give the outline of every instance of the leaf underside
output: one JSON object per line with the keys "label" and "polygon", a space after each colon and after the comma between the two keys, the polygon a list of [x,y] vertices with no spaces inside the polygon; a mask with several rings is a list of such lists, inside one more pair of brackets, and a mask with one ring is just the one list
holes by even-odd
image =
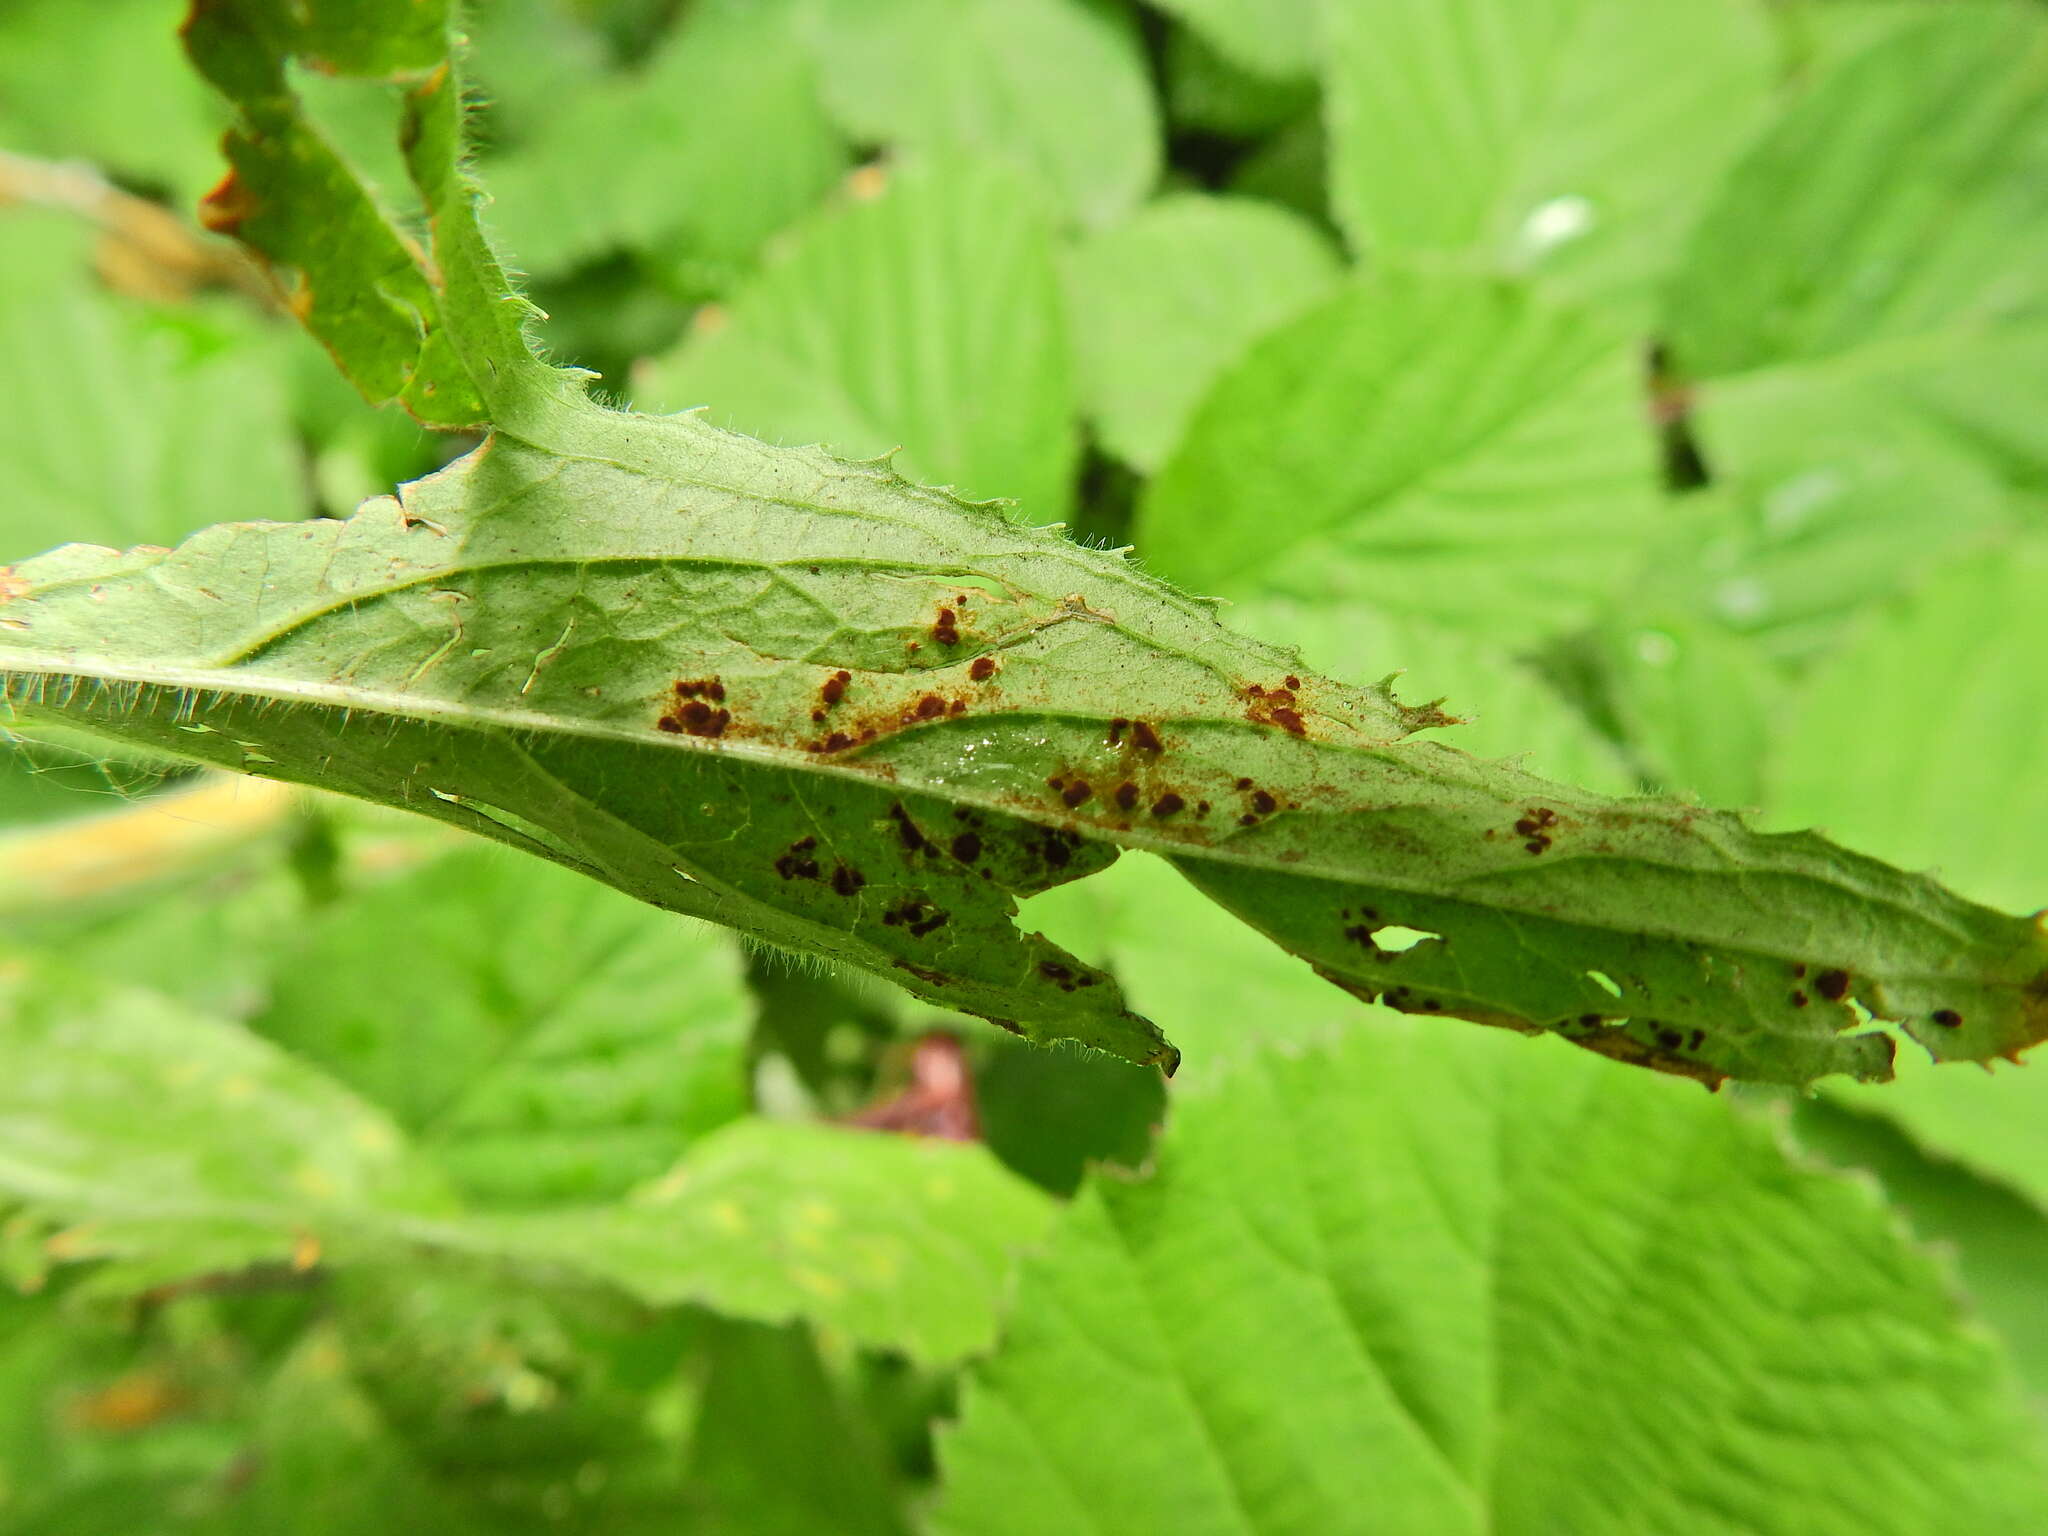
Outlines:
{"label": "leaf underside", "polygon": [[[138,746],[413,808],[548,856],[650,902],[874,971],[933,1002],[1170,1069],[1176,1054],[1158,1029],[1125,1008],[1114,980],[1014,924],[1017,899],[1102,869],[1126,846],[1163,854],[1206,893],[1347,990],[1404,1009],[1562,1035],[1601,1054],[1706,1080],[1888,1076],[1893,1042],[1865,1019],[1897,1021],[1939,1059],[2011,1055],[2048,1033],[2048,934],[1807,834],[1766,836],[1691,804],[1603,798],[1419,737],[1449,717],[1305,672],[1291,653],[1243,639],[1123,558],[818,449],[774,449],[686,417],[633,416],[589,403],[577,377],[534,360],[459,166],[460,84],[418,32],[426,5],[353,6],[337,37],[248,0],[202,0],[187,36],[197,61],[238,107],[235,177],[214,204],[273,264],[301,312],[357,383],[441,423],[487,418],[493,433],[467,457],[340,522],[219,525],[172,551],[67,547],[0,572],[0,694],[22,720],[62,720]],[[405,143],[433,253],[417,252],[358,189],[367,234],[317,223],[332,177],[281,82],[284,53],[407,83]],[[395,252],[409,264],[400,281],[332,288]],[[1389,926],[1430,935],[1404,951],[1376,939]]]}

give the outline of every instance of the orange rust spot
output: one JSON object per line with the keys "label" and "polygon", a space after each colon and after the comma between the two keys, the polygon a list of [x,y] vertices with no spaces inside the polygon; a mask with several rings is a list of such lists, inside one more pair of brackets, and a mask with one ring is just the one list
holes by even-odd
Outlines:
{"label": "orange rust spot", "polygon": [[16,574],[14,566],[0,567],[0,603],[4,603],[26,595],[33,589],[30,582]]}
{"label": "orange rust spot", "polygon": [[201,225],[215,234],[234,237],[244,223],[255,214],[259,206],[257,200],[235,170],[230,170],[221,179],[200,201],[198,211]]}

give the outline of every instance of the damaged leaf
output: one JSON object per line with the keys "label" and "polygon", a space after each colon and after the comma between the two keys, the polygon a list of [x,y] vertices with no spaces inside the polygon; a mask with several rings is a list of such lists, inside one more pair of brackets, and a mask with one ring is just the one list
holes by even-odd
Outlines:
{"label": "damaged leaf", "polygon": [[[432,240],[427,253],[336,223],[324,261],[401,251],[408,304],[307,314],[350,368],[386,367],[413,408],[472,400],[495,427],[480,449],[343,522],[220,525],[169,551],[67,547],[0,572],[0,694],[22,719],[64,721],[134,745],[418,810],[557,860],[652,903],[874,972],[939,1005],[1169,1068],[1177,1056],[1155,1025],[1126,1009],[1113,978],[1015,925],[1017,899],[1099,871],[1127,846],[1163,854],[1202,890],[1346,990],[1406,1010],[1560,1035],[1600,1054],[1704,1080],[1887,1076],[1893,1041],[1861,1023],[1889,1019],[1944,1060],[2013,1054],[2048,1033],[2048,935],[1809,834],[1766,836],[1692,804],[1604,797],[1471,757],[1417,733],[1455,723],[1440,710],[1314,675],[1290,652],[1246,640],[1124,558],[815,448],[772,448],[687,417],[648,417],[601,408],[527,350],[519,302],[483,239],[460,161],[460,82],[408,32],[425,8],[390,0],[390,36],[323,23],[320,12],[206,0],[190,31],[194,52],[242,109],[240,164],[288,177],[299,125],[277,86],[284,50],[408,82],[406,150]],[[246,218],[238,231],[281,264],[292,259],[294,229]],[[292,206],[319,207],[328,172],[315,156]],[[403,308],[424,326],[401,358],[391,317]]]}

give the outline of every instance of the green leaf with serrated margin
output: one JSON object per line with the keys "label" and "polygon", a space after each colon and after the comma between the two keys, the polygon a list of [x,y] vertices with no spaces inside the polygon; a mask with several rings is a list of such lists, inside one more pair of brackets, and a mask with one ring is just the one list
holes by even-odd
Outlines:
{"label": "green leaf with serrated margin", "polygon": [[[983,1536],[1059,1531],[1581,1533],[1711,1530],[1837,1536],[2006,1532],[2048,1520],[2048,1479],[2011,1373],[1990,1340],[1961,1317],[1943,1271],[1906,1242],[1874,1188],[1790,1162],[1767,1128],[1698,1095],[1556,1051],[1479,1038],[1442,1039],[1421,1022],[1378,1021],[1302,1050],[1266,1049],[1180,1102],[1146,1182],[1099,1181],[1070,1208],[1043,1256],[1026,1262],[1003,1347],[972,1369],[959,1422],[939,1442],[945,1489],[932,1529]],[[1268,977],[1268,999],[1291,999],[1284,977]]]}
{"label": "green leaf with serrated margin", "polygon": [[1652,519],[1656,486],[1650,441],[1641,426],[1640,360],[1635,342],[1594,311],[1552,304],[1513,284],[1469,276],[1381,271],[1364,275],[1256,341],[1191,411],[1179,446],[1147,489],[1137,525],[1141,549],[1160,572],[1196,591],[1307,602],[1350,601],[1454,622],[1496,641],[1521,641],[1575,621],[1622,576]]}
{"label": "green leaf with serrated margin", "polygon": [[[602,411],[530,355],[459,168],[459,87],[439,70],[413,92],[410,162],[432,220],[448,341],[491,403],[497,432],[470,457],[339,524],[221,526],[169,554],[68,548],[0,576],[4,696],[25,719],[61,718],[184,755],[423,810],[589,872],[649,901],[878,971],[932,1001],[1146,1061],[1174,1060],[1159,1031],[1124,1008],[1111,979],[1013,925],[1014,900],[1101,868],[1124,845],[1164,852],[1204,890],[1346,988],[1410,1009],[1563,1034],[1599,1052],[1706,1079],[1885,1075],[1890,1039],[1855,1029],[1852,1000],[1951,1058],[2009,1053],[2048,1033],[2048,942],[2041,930],[1804,835],[1767,838],[1697,806],[1605,799],[1411,737],[1445,716],[1306,673],[1289,653],[1243,640],[1121,559],[815,450],[774,450],[694,421]],[[1573,414],[1626,378],[1603,336],[1502,293],[1478,305],[1452,294],[1459,346],[1505,337],[1524,365],[1431,439],[1367,473],[1368,491],[1491,437],[1590,443],[1594,419]],[[1574,467],[1633,495],[1639,457],[1589,449]],[[1391,924],[1436,936],[1402,953],[1373,942]],[[1801,967],[1846,978],[1818,1000],[1793,984]],[[1383,290],[1357,299],[1364,336],[1391,312]],[[1546,380],[1565,393],[1563,416],[1527,397]],[[1466,465],[1425,494],[1470,496]]]}

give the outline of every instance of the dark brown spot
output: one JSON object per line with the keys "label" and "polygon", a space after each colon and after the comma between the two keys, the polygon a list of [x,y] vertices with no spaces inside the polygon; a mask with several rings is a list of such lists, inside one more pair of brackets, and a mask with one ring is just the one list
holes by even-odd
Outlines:
{"label": "dark brown spot", "polygon": [[783,880],[800,879],[818,879],[821,873],[819,863],[809,855],[818,843],[815,837],[805,837],[789,846],[786,852],[775,861],[775,868]]}
{"label": "dark brown spot", "polygon": [[1251,804],[1254,811],[1261,816],[1270,814],[1277,809],[1277,800],[1267,791],[1262,789],[1255,792],[1251,798]]}
{"label": "dark brown spot", "polygon": [[951,841],[950,850],[955,859],[963,863],[972,863],[981,855],[982,845],[980,838],[973,831],[966,831],[955,836]]}
{"label": "dark brown spot", "polygon": [[663,729],[673,731],[679,730],[697,737],[716,738],[723,734],[731,718],[730,711],[724,708],[714,709],[701,698],[692,697],[684,700],[660,723]]}
{"label": "dark brown spot", "polygon": [[978,682],[987,680],[998,670],[998,664],[993,657],[984,655],[976,658],[970,665],[970,678]]}
{"label": "dark brown spot", "polygon": [[1093,793],[1092,786],[1085,781],[1077,780],[1067,786],[1061,793],[1062,802],[1070,809],[1076,808],[1091,798]]}
{"label": "dark brown spot", "polygon": [[1589,1013],[1580,1016],[1579,1022],[1581,1026],[1589,1028],[1596,1027],[1602,1023],[1602,1016]]}
{"label": "dark brown spot", "polygon": [[1821,973],[1814,979],[1814,989],[1827,1000],[1838,1002],[1847,996],[1850,989],[1851,977],[1847,970],[1836,968]]}
{"label": "dark brown spot", "polygon": [[1295,675],[1290,675],[1285,678],[1285,685],[1287,689],[1292,690],[1300,689],[1301,685],[1300,680]]}
{"label": "dark brown spot", "polygon": [[1248,777],[1241,777],[1235,781],[1235,788],[1241,791],[1252,789],[1254,781]]}
{"label": "dark brown spot", "polygon": [[813,723],[822,723],[826,718],[826,710],[822,708],[815,708],[810,713],[810,717]]}
{"label": "dark brown spot", "polygon": [[1296,735],[1305,735],[1305,724],[1299,713],[1293,709],[1285,707],[1276,707],[1269,712],[1271,722]]}
{"label": "dark brown spot", "polygon": [[1795,979],[1804,978],[1808,972],[1808,967],[1802,963],[1795,963],[1792,968],[1792,974]]}
{"label": "dark brown spot", "polygon": [[679,699],[692,699],[703,698],[722,703],[727,695],[721,681],[716,676],[704,679],[685,681],[680,679],[674,683],[674,692]]}
{"label": "dark brown spot", "polygon": [[1426,1012],[1435,1012],[1440,1010],[1442,1006],[1440,1001],[1433,998],[1422,999],[1421,1008]]}
{"label": "dark brown spot", "polygon": [[958,644],[960,639],[955,610],[949,607],[941,607],[938,612],[938,617],[931,631],[934,640],[949,647]]}
{"label": "dark brown spot", "polygon": [[1203,800],[1198,802],[1197,807],[1197,811],[1198,815],[1206,815],[1210,812],[1211,808],[1210,802]]}
{"label": "dark brown spot", "polygon": [[1081,840],[1078,835],[1063,829],[1045,828],[1037,847],[1037,852],[1047,865],[1054,868],[1063,868],[1071,862],[1074,849],[1079,846]]}
{"label": "dark brown spot", "polygon": [[1532,855],[1539,855],[1547,851],[1552,844],[1552,840],[1545,834],[1539,833],[1524,844],[1525,850]]}
{"label": "dark brown spot", "polygon": [[1151,808],[1151,814],[1156,817],[1165,817],[1173,815],[1185,808],[1185,800],[1176,793],[1168,791],[1155,800]]}
{"label": "dark brown spot", "polygon": [[1238,819],[1239,825],[1248,827],[1257,825],[1259,817],[1248,812],[1240,815]]}
{"label": "dark brown spot", "polygon": [[1139,798],[1139,788],[1134,782],[1126,781],[1118,786],[1114,792],[1113,798],[1120,809],[1128,811],[1134,808]]}
{"label": "dark brown spot", "polygon": [[830,880],[832,889],[841,897],[851,897],[861,889],[866,883],[864,875],[856,868],[843,862],[836,865]]}
{"label": "dark brown spot", "polygon": [[897,825],[900,842],[905,849],[914,853],[928,853],[935,854],[939,851],[922,832],[899,801],[891,805],[888,815]]}
{"label": "dark brown spot", "polygon": [[1344,928],[1344,937],[1368,949],[1376,948],[1373,942],[1373,930],[1367,925],[1360,924]]}
{"label": "dark brown spot", "polygon": [[1143,720],[1133,721],[1131,727],[1131,744],[1140,751],[1157,754],[1163,750],[1161,739],[1151,725]]}
{"label": "dark brown spot", "polygon": [[1952,1009],[1945,1008],[1936,1011],[1931,1015],[1932,1021],[1936,1024],[1945,1028],[1959,1028],[1964,1021],[1960,1013]]}
{"label": "dark brown spot", "polygon": [[1064,991],[1070,992],[1075,989],[1074,974],[1070,968],[1058,962],[1048,960],[1040,962],[1037,969],[1043,977],[1052,981]]}
{"label": "dark brown spot", "polygon": [[822,700],[827,707],[835,705],[842,699],[851,680],[851,673],[843,670],[830,677],[822,684],[820,692]]}
{"label": "dark brown spot", "polygon": [[934,911],[932,915],[922,921],[909,925],[908,932],[914,937],[922,938],[948,922],[948,914],[943,911]]}
{"label": "dark brown spot", "polygon": [[670,733],[682,733],[684,729],[682,722],[674,717],[665,715],[656,722],[658,729]]}
{"label": "dark brown spot", "polygon": [[1790,993],[1789,1002],[1794,1008],[1804,1008],[1808,1006],[1810,1000],[1807,994],[1802,990],[1796,989]]}
{"label": "dark brown spot", "polygon": [[938,694],[927,694],[918,700],[914,710],[915,717],[920,720],[930,720],[943,714],[946,709],[946,701]]}
{"label": "dark brown spot", "polygon": [[1112,718],[1108,725],[1107,736],[1107,744],[1113,746],[1119,745],[1124,732],[1131,723],[1123,717]]}
{"label": "dark brown spot", "polygon": [[852,738],[843,732],[834,732],[829,735],[822,744],[820,750],[828,753],[842,751],[853,745]]}
{"label": "dark brown spot", "polygon": [[1655,1037],[1659,1046],[1666,1050],[1676,1050],[1684,1044],[1684,1036],[1680,1031],[1668,1028],[1661,1028],[1656,1031]]}
{"label": "dark brown spot", "polygon": [[1688,1050],[1698,1051],[1705,1038],[1705,1030],[1694,1028],[1688,1043]]}

